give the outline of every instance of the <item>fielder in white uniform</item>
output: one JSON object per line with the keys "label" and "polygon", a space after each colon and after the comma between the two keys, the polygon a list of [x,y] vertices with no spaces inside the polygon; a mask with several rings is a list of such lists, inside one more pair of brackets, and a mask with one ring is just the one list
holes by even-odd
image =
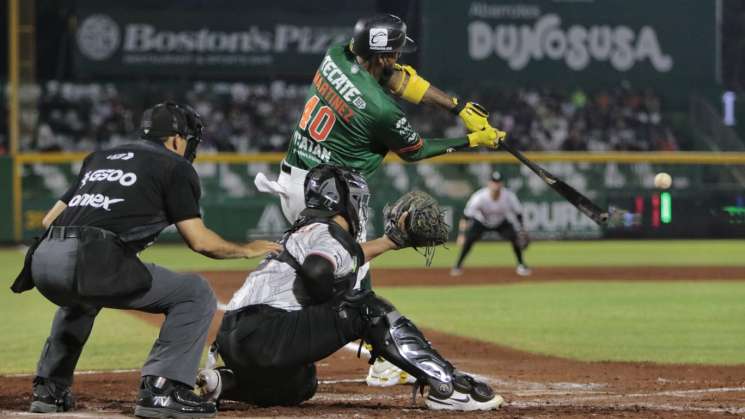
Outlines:
{"label": "fielder in white uniform", "polygon": [[459,230],[458,243],[461,247],[461,251],[456,263],[451,271],[451,275],[456,276],[461,275],[463,262],[475,242],[479,240],[485,231],[497,231],[501,237],[510,241],[517,261],[516,272],[522,276],[530,275],[531,271],[524,262],[523,251],[527,246],[529,239],[523,225],[522,206],[516,195],[511,191],[503,186],[502,178],[500,172],[493,172],[487,186],[476,191],[468,200],[462,217],[459,223]]}

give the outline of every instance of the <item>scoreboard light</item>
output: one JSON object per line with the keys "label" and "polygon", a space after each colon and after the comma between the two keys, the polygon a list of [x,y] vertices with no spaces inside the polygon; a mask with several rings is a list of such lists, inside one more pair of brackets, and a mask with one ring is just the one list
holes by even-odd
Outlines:
{"label": "scoreboard light", "polygon": [[671,196],[669,192],[662,192],[660,195],[660,221],[664,224],[669,224],[671,221],[672,215],[671,200]]}
{"label": "scoreboard light", "polygon": [[653,194],[651,198],[651,224],[652,228],[659,228],[661,220],[660,221],[661,216],[660,211],[660,194]]}

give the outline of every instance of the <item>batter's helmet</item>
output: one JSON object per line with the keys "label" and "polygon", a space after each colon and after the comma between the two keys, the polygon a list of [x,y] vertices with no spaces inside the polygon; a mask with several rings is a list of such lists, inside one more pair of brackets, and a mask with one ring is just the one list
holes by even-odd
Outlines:
{"label": "batter's helmet", "polygon": [[338,214],[343,216],[349,224],[352,236],[356,238],[367,219],[367,211],[370,194],[367,182],[361,175],[351,170],[337,166],[326,164],[320,164],[311,169],[306,176],[304,185],[306,209],[301,212],[301,217],[320,217],[327,218]]}
{"label": "batter's helmet", "polygon": [[407,27],[405,23],[397,16],[390,14],[383,14],[361,19],[356,24],[354,28],[354,34],[350,43],[350,49],[356,55],[366,59],[375,54],[399,52],[403,53],[416,51],[416,45],[414,41],[406,35]]}
{"label": "batter's helmet", "polygon": [[153,141],[160,141],[165,137],[176,134],[180,135],[186,139],[187,145],[184,157],[192,163],[196,156],[196,150],[201,140],[204,124],[199,114],[188,105],[181,105],[168,101],[156,105],[146,110],[143,114],[141,125],[141,138]]}

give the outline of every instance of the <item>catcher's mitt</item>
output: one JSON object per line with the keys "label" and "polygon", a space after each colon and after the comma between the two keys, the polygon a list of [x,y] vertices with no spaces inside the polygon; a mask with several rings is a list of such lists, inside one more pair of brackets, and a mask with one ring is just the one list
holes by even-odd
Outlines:
{"label": "catcher's mitt", "polygon": [[[383,210],[386,236],[396,244],[397,248],[412,247],[424,255],[426,259],[426,265],[430,266],[434,253],[435,246],[445,243],[448,238],[449,226],[444,219],[444,212],[433,197],[422,191],[413,191],[405,194],[392,204],[386,204]],[[420,252],[419,248],[424,248]]]}

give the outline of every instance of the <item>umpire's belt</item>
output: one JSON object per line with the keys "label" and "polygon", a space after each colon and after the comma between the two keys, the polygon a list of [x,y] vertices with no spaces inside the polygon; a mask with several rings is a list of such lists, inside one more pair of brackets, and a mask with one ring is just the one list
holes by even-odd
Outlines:
{"label": "umpire's belt", "polygon": [[84,239],[96,239],[117,238],[116,234],[107,230],[90,226],[52,226],[48,236],[51,239],[67,239],[71,238]]}

